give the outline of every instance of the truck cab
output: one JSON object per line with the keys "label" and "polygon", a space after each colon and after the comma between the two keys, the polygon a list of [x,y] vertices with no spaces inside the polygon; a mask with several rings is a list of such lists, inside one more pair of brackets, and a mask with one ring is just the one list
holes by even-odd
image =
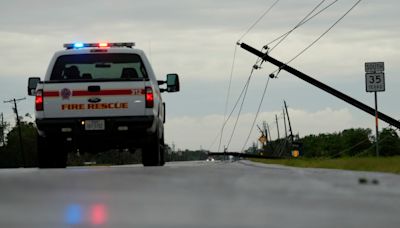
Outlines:
{"label": "truck cab", "polygon": [[[161,92],[176,92],[180,91],[179,78],[177,74],[168,74],[166,80],[157,80],[151,65],[145,54],[142,50],[134,48],[134,43],[72,43],[64,45],[65,50],[56,52],[50,62],[46,75],[43,79],[36,77],[29,78],[28,85],[28,94],[35,97],[35,113],[38,136],[37,142],[39,167],[45,168],[56,167],[65,167],[68,152],[75,151],[95,153],[111,149],[127,149],[134,151],[141,148],[143,165],[148,166],[159,166],[164,164],[164,139],[165,105],[162,99]],[[162,84],[166,84],[166,88],[159,88]]]}

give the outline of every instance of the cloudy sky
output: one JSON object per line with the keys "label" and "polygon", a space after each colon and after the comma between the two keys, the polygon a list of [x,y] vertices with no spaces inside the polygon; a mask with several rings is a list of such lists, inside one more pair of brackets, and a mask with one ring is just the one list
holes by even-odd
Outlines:
{"label": "cloudy sky", "polygon": [[[167,73],[178,72],[181,78],[182,92],[173,94],[163,94],[167,104],[166,140],[181,149],[206,149],[217,150],[218,141],[213,144],[220,130],[224,118],[226,98],[236,42],[247,30],[276,0],[155,0],[139,1],[134,0],[58,1],[43,0],[33,1],[14,0],[0,2],[0,100],[28,97],[18,105],[21,113],[33,113],[33,98],[26,95],[26,81],[29,76],[44,76],[49,60],[54,52],[61,49],[63,43],[78,41],[92,42],[101,41],[133,41],[147,53],[159,78],[163,78]],[[356,8],[314,46],[294,61],[290,65],[331,86],[369,105],[374,106],[373,94],[365,92],[364,61],[385,61],[386,91],[379,94],[379,110],[397,119],[400,119],[400,109],[398,100],[400,96],[400,14],[400,1],[363,0]],[[272,137],[276,139],[275,114],[281,117],[283,100],[287,101],[294,132],[301,136],[326,132],[333,132],[352,127],[374,128],[374,118],[361,111],[282,71],[276,79],[271,80],[257,122],[267,121],[271,126]],[[259,48],[288,31],[322,0],[281,0],[241,41]],[[321,34],[357,1],[339,0],[330,8],[298,29],[269,54],[284,62],[289,60]],[[229,147],[230,152],[241,150],[249,133],[268,75],[277,69],[266,62],[260,70],[254,72],[238,124]],[[236,52],[228,111],[230,111],[242,88],[257,58],[239,47]],[[225,129],[222,145],[226,145],[236,118],[237,110]],[[6,120],[13,120],[11,105],[0,102],[0,111],[4,113]],[[261,135],[254,128],[246,148]],[[283,120],[280,119],[280,131],[283,136]],[[325,6],[334,0],[326,0],[321,7]],[[388,125],[381,122],[382,127]]]}

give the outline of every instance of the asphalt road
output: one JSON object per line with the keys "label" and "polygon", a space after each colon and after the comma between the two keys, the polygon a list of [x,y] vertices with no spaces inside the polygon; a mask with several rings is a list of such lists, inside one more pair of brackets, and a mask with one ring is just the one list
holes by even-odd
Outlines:
{"label": "asphalt road", "polygon": [[[196,162],[170,163],[163,167],[122,166],[116,167],[69,167],[65,169],[8,169],[0,170],[0,227],[172,227],[296,227],[358,227],[362,228],[371,227],[400,227],[400,175],[376,173],[290,168],[273,165],[264,165],[243,161],[230,163],[216,162]],[[366,183],[359,183],[359,178],[366,178]],[[374,184],[372,180],[377,180],[379,184]]]}

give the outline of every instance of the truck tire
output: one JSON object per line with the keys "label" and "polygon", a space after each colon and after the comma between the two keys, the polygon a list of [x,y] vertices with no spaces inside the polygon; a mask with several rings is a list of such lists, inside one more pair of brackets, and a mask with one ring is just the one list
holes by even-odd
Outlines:
{"label": "truck tire", "polygon": [[65,168],[66,166],[67,159],[67,155],[66,151],[62,148],[59,148],[60,145],[63,145],[58,141],[50,138],[40,137],[42,136],[37,136],[37,143],[38,163],[38,167],[41,168]]}
{"label": "truck tire", "polygon": [[160,166],[161,164],[161,150],[162,152],[161,145],[161,141],[158,137],[156,133],[154,137],[153,135],[152,138],[149,143],[142,148],[142,164],[145,166]]}

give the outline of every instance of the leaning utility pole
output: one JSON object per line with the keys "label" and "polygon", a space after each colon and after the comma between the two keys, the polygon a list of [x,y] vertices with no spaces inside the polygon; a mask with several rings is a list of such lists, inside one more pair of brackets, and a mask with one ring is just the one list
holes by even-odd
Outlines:
{"label": "leaning utility pole", "polygon": [[269,139],[268,134],[269,136],[269,130],[267,130],[267,125],[266,121],[263,121],[263,129],[264,133],[267,138],[268,141]]}
{"label": "leaning utility pole", "polygon": [[13,99],[6,101],[3,102],[6,103],[13,103],[14,105],[14,110],[16,115],[16,119],[18,128],[19,139],[20,143],[20,149],[22,158],[23,166],[24,168],[26,163],[22,139],[22,135],[21,130],[20,121],[18,113],[17,105],[17,101],[21,101],[27,99],[25,98],[17,99],[13,98]]}
{"label": "leaning utility pole", "polygon": [[287,135],[287,131],[286,118],[285,111],[283,108],[283,117],[284,123],[285,135],[285,139],[286,141],[288,136]]}
{"label": "leaning utility pole", "polygon": [[293,134],[290,120],[288,111],[286,101],[284,101],[285,111],[286,109],[286,114],[288,121],[289,128],[290,134],[291,143],[293,143]]}
{"label": "leaning utility pole", "polygon": [[[240,47],[261,58],[263,61],[267,61],[280,68],[278,70],[284,70],[301,79],[309,83],[342,100],[356,107],[373,116],[376,116],[375,109],[374,109],[355,99],[333,88],[328,86],[317,80],[295,69],[280,61],[275,59],[268,55],[268,53],[264,53],[244,43],[238,43]],[[381,112],[377,112],[379,118],[389,124],[394,126],[400,130],[400,121],[397,120]]]}

